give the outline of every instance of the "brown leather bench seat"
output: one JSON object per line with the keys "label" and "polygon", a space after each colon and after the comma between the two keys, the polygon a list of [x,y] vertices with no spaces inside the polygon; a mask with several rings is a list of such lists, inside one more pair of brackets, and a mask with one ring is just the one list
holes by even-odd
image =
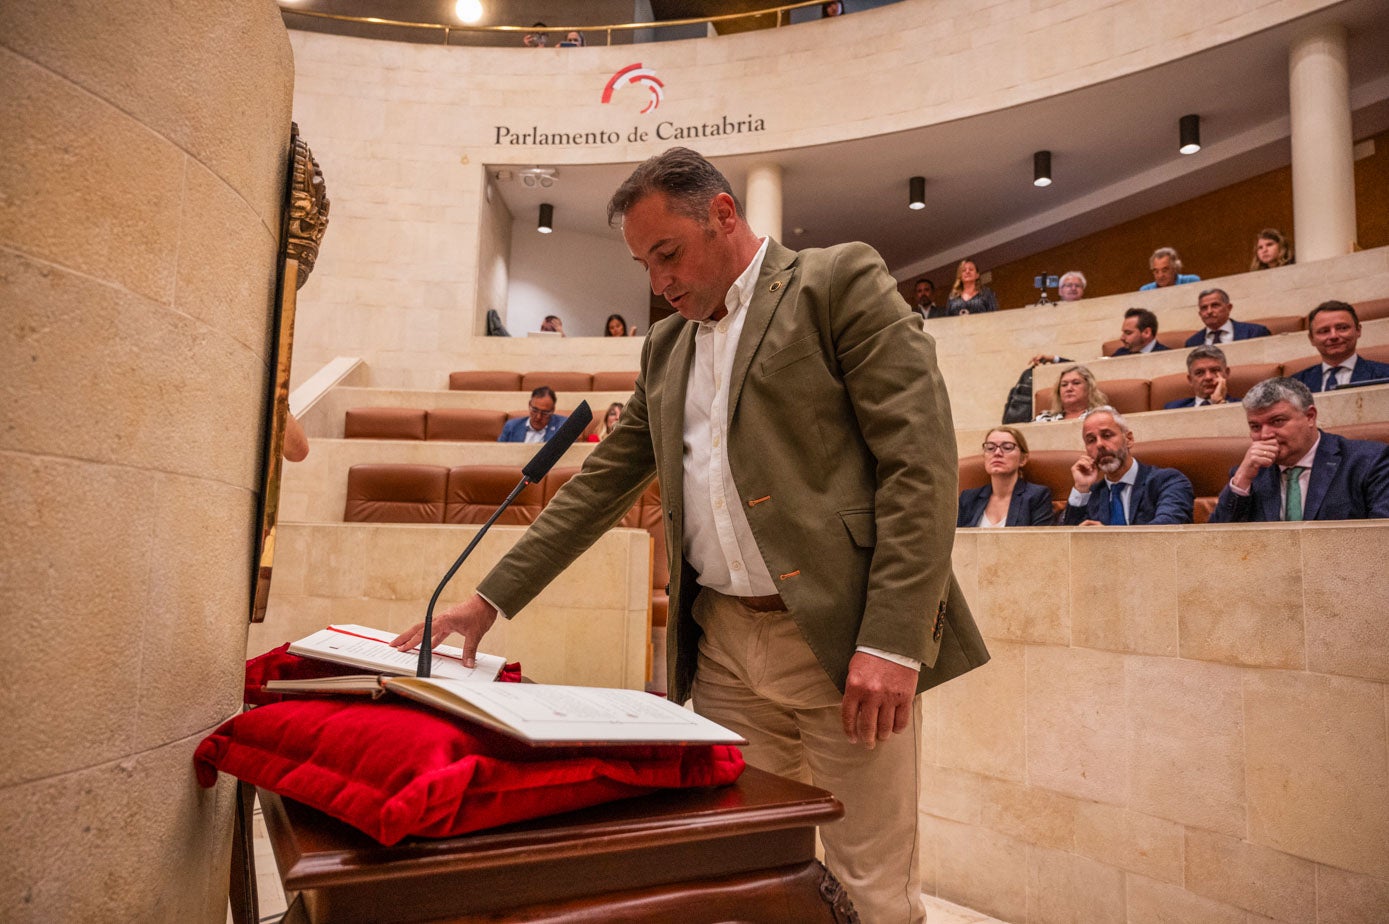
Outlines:
{"label": "brown leather bench seat", "polygon": [[408,523],[443,523],[449,469],[443,466],[408,464],[357,464],[349,469],[344,521],[351,522]]}
{"label": "brown leather bench seat", "polygon": [[452,372],[449,376],[449,390],[501,391],[531,391],[537,387],[548,386],[558,393],[600,391],[631,392],[634,388],[638,373],[634,371],[608,371],[592,373],[569,371],[535,371],[523,373],[498,370],[471,370]]}

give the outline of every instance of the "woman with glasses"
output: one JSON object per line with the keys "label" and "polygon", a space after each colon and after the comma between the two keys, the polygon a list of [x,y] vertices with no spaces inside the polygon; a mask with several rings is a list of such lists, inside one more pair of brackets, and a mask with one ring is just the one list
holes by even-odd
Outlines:
{"label": "woman with glasses", "polygon": [[985,471],[990,477],[990,484],[960,493],[957,527],[1048,526],[1053,524],[1052,494],[1049,488],[1027,482],[1021,473],[1028,460],[1027,441],[1020,431],[1011,427],[1000,427],[990,431],[982,445]]}

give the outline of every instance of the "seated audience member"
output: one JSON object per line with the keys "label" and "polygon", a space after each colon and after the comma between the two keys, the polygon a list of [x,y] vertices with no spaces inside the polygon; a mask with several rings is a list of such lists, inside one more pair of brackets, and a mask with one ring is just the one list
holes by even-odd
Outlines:
{"label": "seated audience member", "polygon": [[1250,271],[1264,270],[1294,263],[1292,248],[1279,230],[1268,228],[1260,232],[1256,240],[1256,245]]}
{"label": "seated audience member", "polygon": [[616,425],[624,408],[622,402],[615,402],[610,404],[597,431],[591,434],[586,438],[588,442],[598,442],[607,437]]}
{"label": "seated audience member", "polygon": [[554,414],[557,399],[554,391],[547,386],[540,386],[532,391],[529,403],[529,416],[508,420],[498,438],[498,442],[529,443],[543,443],[551,439],[567,418],[561,415]]}
{"label": "seated audience member", "polygon": [[571,30],[566,35],[565,39],[561,42],[559,47],[585,47],[585,40],[583,34],[578,31]]}
{"label": "seated audience member", "polygon": [[543,332],[554,332],[564,336],[562,320],[558,316],[552,315],[548,315],[543,320],[539,330]]}
{"label": "seated audience member", "polygon": [[1186,348],[1204,344],[1217,345],[1234,341],[1270,336],[1270,331],[1266,326],[1231,320],[1230,315],[1233,306],[1224,290],[1217,288],[1203,290],[1198,297],[1198,311],[1205,328],[1194,333],[1185,343]]}
{"label": "seated audience member", "polygon": [[1333,386],[1389,378],[1389,365],[1358,356],[1356,350],[1361,332],[1361,325],[1354,307],[1344,302],[1332,300],[1321,303],[1308,314],[1308,338],[1321,356],[1322,362],[1299,372],[1292,377],[1303,383],[1312,392],[1328,391]]}
{"label": "seated audience member", "polygon": [[937,306],[934,302],[934,285],[931,280],[923,277],[915,283],[912,310],[924,319],[940,318],[949,316],[948,308]]}
{"label": "seated audience member", "polygon": [[[526,47],[534,47],[543,48],[548,45],[548,36],[545,32],[539,31],[533,31],[526,34],[523,38],[523,45]],[[537,30],[545,28],[545,23],[539,21],[533,24],[532,29]]]}
{"label": "seated audience member", "polygon": [[1085,289],[1088,284],[1086,277],[1079,271],[1072,270],[1062,275],[1059,280],[1058,287],[1058,297],[1060,302],[1068,302],[1081,300],[1084,296]]}
{"label": "seated audience member", "polygon": [[1123,344],[1112,356],[1134,355],[1170,349],[1157,341],[1158,323],[1156,315],[1147,309],[1131,308],[1125,311],[1120,338]]}
{"label": "seated audience member", "polygon": [[1313,395],[1300,380],[1276,377],[1256,384],[1243,400],[1251,437],[1250,448],[1221,493],[1209,522],[1255,522],[1389,518],[1389,444],[1348,439],[1319,430]]}
{"label": "seated audience member", "polygon": [[994,293],[987,286],[981,287],[979,283],[980,274],[974,261],[967,259],[962,261],[957,268],[956,279],[950,293],[947,306],[949,315],[954,316],[993,312],[999,309]]}
{"label": "seated audience member", "polygon": [[1194,492],[1190,479],[1178,470],[1144,465],[1132,456],[1133,434],[1123,417],[1111,406],[1090,409],[1083,417],[1082,430],[1086,453],[1071,467],[1074,483],[1062,521],[1065,525],[1134,525],[1191,523],[1193,518]]}
{"label": "seated audience member", "polygon": [[1198,275],[1181,273],[1182,261],[1177,252],[1172,247],[1163,247],[1155,251],[1150,258],[1150,269],[1154,280],[1141,286],[1140,291],[1152,290],[1158,288],[1201,281]]}
{"label": "seated audience member", "polygon": [[831,0],[831,2],[826,2],[821,4],[821,12],[822,18],[828,18],[837,17],[843,14],[843,4],[838,0]]}
{"label": "seated audience member", "polygon": [[982,445],[985,469],[991,479],[990,484],[961,492],[956,527],[1050,526],[1053,522],[1052,495],[1049,488],[1027,482],[1022,472],[1028,461],[1027,441],[1021,432],[1011,427],[999,427],[990,431]]}
{"label": "seated audience member", "polygon": [[1082,417],[1088,410],[1107,405],[1108,398],[1099,387],[1093,373],[1084,365],[1076,365],[1063,370],[1053,388],[1051,409],[1036,416],[1035,421],[1054,421]]}
{"label": "seated audience member", "polygon": [[605,323],[605,337],[622,337],[636,334],[635,327],[629,328],[625,319],[622,315],[614,313],[609,315]]}
{"label": "seated audience member", "polygon": [[1227,393],[1228,388],[1229,368],[1224,352],[1215,346],[1203,345],[1191,350],[1186,359],[1188,380],[1193,390],[1193,397],[1166,402],[1163,409],[1173,409],[1220,405],[1240,399]]}

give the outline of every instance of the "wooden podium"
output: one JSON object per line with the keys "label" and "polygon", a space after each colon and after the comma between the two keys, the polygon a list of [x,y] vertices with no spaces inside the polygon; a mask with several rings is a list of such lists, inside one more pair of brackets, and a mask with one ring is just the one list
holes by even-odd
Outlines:
{"label": "wooden podium", "polygon": [[840,885],[815,859],[815,826],[841,817],[843,808],[830,793],[748,767],[735,784],[714,789],[666,791],[567,814],[449,839],[412,839],[388,848],[320,812],[262,790],[258,793],[289,906],[283,924],[391,924],[395,922],[602,922],[616,924],[643,922],[850,922],[858,919]]}

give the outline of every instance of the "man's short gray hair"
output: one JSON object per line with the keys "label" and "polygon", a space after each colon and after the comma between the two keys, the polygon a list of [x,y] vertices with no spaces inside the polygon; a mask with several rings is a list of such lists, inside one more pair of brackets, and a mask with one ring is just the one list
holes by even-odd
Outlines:
{"label": "man's short gray hair", "polygon": [[1196,361],[1203,359],[1213,359],[1219,361],[1223,367],[1228,368],[1228,361],[1223,351],[1216,346],[1207,344],[1198,346],[1190,351],[1186,358],[1186,365],[1189,372]]}
{"label": "man's short gray hair", "polygon": [[1089,416],[1103,413],[1111,416],[1117,426],[1125,433],[1132,433],[1131,428],[1120,412],[1112,406],[1108,405],[1103,405],[1089,409],[1081,415],[1080,420],[1082,427]]}
{"label": "man's short gray hair", "polygon": [[1241,403],[1246,411],[1263,411],[1282,401],[1286,401],[1298,411],[1304,412],[1315,404],[1312,392],[1299,380],[1286,377],[1274,377],[1259,382],[1248,391]]}
{"label": "man's short gray hair", "polygon": [[1157,259],[1164,257],[1170,258],[1175,269],[1180,273],[1183,266],[1181,259],[1177,251],[1171,247],[1161,247],[1153,252],[1149,260],[1150,268]]}
{"label": "man's short gray hair", "polygon": [[1067,279],[1074,278],[1078,280],[1083,290],[1088,285],[1088,281],[1082,272],[1073,270],[1065,273],[1058,279],[1058,287],[1064,285]]}
{"label": "man's short gray hair", "polygon": [[1217,293],[1226,304],[1230,304],[1231,300],[1226,291],[1217,287],[1213,287],[1201,291],[1198,295],[1198,303],[1203,300],[1208,296]]}

